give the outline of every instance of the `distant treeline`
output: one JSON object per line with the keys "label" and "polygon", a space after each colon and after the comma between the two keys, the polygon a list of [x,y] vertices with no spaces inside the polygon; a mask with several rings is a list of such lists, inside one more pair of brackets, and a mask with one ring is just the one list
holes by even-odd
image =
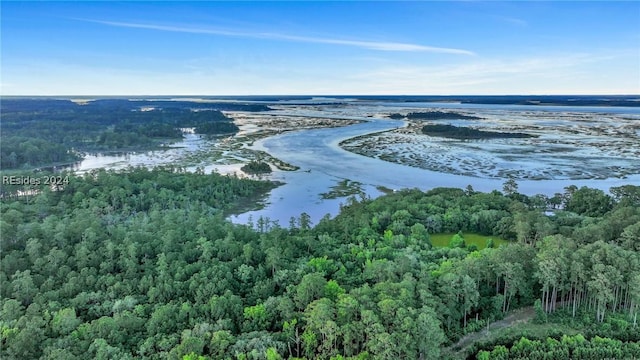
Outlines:
{"label": "distant treeline", "polygon": [[479,117],[450,112],[434,111],[430,111],[428,112],[412,112],[405,115],[395,113],[388,116],[392,119],[403,119],[405,118],[411,120],[452,120],[456,119],[469,120],[477,120],[482,119]]}
{"label": "distant treeline", "polygon": [[444,95],[438,96],[432,95],[351,95],[311,96],[248,96],[226,97],[216,97],[220,99],[242,101],[262,101],[272,103],[277,103],[283,101],[293,102],[298,101],[304,102],[317,98],[328,98],[339,101],[352,100],[391,102],[452,102],[474,104],[532,105],[586,106],[619,106],[636,107],[640,106],[640,96],[636,95],[517,95]]}
{"label": "distant treeline", "polygon": [[[487,104],[510,105],[546,105],[569,106],[613,106],[640,107],[639,95],[617,95],[613,96],[585,95],[576,96],[568,95],[520,95],[518,96],[349,96],[349,98],[356,98],[361,100],[380,101],[407,102],[457,102],[465,104]],[[338,95],[334,98],[341,98]]]}
{"label": "distant treeline", "polygon": [[482,139],[505,138],[527,138],[534,137],[533,135],[522,133],[494,132],[484,131],[466,127],[459,127],[451,125],[441,124],[434,125],[426,125],[422,127],[422,132],[427,135],[432,136],[444,137],[458,139]]}
{"label": "distant treeline", "polygon": [[204,109],[224,111],[246,111],[250,112],[265,111],[272,110],[268,106],[260,104],[254,104],[227,102],[207,102],[183,100],[157,99],[158,100],[146,99],[108,98],[104,99],[89,100],[85,103],[81,104],[65,99],[58,99],[45,97],[39,98],[11,97],[1,99],[2,112],[46,111],[55,110],[72,110],[92,108],[124,109],[133,110],[139,109],[145,107],[153,107],[166,109],[170,108],[177,109]]}
{"label": "distant treeline", "polygon": [[68,100],[11,98],[2,100],[2,134],[3,140],[0,165],[3,168],[24,168],[76,161],[80,158],[79,152],[147,149],[168,142],[176,141],[182,138],[181,128],[194,128],[196,133],[210,135],[237,133],[238,129],[231,118],[224,115],[220,110],[234,110],[257,111],[270,108],[260,105],[224,104],[177,101],[132,101],[124,99],[108,99],[92,101],[83,106]]}
{"label": "distant treeline", "polygon": [[619,106],[636,107],[640,106],[637,95],[635,99],[631,96],[477,96],[475,97],[460,97],[461,103],[484,104],[528,105],[548,105],[571,106]]}

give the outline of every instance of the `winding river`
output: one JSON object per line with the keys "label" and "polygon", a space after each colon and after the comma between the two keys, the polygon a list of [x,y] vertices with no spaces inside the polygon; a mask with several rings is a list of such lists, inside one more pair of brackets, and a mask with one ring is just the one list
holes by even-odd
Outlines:
{"label": "winding river", "polygon": [[[342,149],[337,145],[343,140],[357,136],[376,132],[390,130],[404,125],[403,121],[391,120],[384,118],[362,118],[365,122],[347,127],[296,131],[264,139],[253,146],[283,160],[301,167],[302,171],[294,172],[275,172],[271,179],[285,182],[285,185],[273,190],[264,209],[241,214],[232,218],[233,222],[246,223],[250,218],[254,221],[261,216],[277,222],[281,225],[286,225],[291,217],[297,217],[305,211],[315,223],[326,214],[336,215],[345,199],[322,199],[320,194],[327,192],[341,180],[346,179],[363,183],[362,191],[374,198],[382,193],[376,188],[380,186],[391,189],[416,188],[424,190],[442,186],[463,188],[471,184],[476,191],[501,190],[504,180],[498,179],[489,179],[436,172],[389,162],[378,159],[355,154]],[[640,173],[623,179],[616,178],[584,180],[518,180],[519,192],[530,195],[537,194],[552,195],[563,190],[567,185],[586,186],[607,191],[610,187],[628,184],[640,184]],[[602,108],[576,109],[572,111],[602,111],[611,110]]]}
{"label": "winding river", "polygon": [[[281,109],[275,113],[304,116],[358,119],[364,122],[343,127],[293,131],[266,138],[256,142],[251,148],[265,151],[286,162],[301,167],[297,172],[275,171],[269,179],[285,183],[270,193],[263,209],[232,216],[231,221],[238,223],[247,223],[263,217],[286,227],[291,217],[297,218],[304,212],[310,215],[312,222],[317,223],[325,214],[336,215],[347,198],[325,199],[321,194],[330,192],[332,188],[345,179],[362,183],[361,188],[369,197],[376,197],[382,194],[379,187],[391,189],[416,188],[424,190],[442,186],[463,188],[470,184],[477,191],[501,190],[504,179],[489,179],[436,172],[385,161],[352,153],[337,146],[341,141],[357,136],[394,129],[406,125],[403,121],[379,117],[371,114],[395,112],[409,108],[447,108],[471,110],[476,109],[567,112],[606,113],[630,114],[640,119],[640,109],[633,108],[575,107],[550,107],[503,105],[436,104],[428,103],[367,103],[344,107]],[[190,134],[170,150],[127,155],[103,156],[89,156],[74,169],[81,172],[97,167],[120,168],[130,165],[151,166],[166,163],[176,163],[184,153],[210,145],[196,135]],[[640,184],[640,173],[622,179],[616,178],[584,180],[518,180],[519,192],[530,195],[535,194],[552,195],[563,190],[567,185],[586,186],[607,190],[611,187],[629,184]],[[217,170],[222,173],[237,171],[241,165],[215,166],[205,166],[205,171]]]}

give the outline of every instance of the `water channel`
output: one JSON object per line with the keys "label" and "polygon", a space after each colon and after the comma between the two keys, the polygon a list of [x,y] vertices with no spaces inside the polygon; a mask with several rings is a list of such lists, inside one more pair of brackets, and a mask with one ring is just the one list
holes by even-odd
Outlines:
{"label": "water channel", "polygon": [[[352,111],[348,108],[312,110],[307,109],[279,110],[283,114],[294,114],[298,116],[317,116],[359,119],[365,122],[344,127],[291,131],[257,141],[251,148],[265,151],[282,161],[301,167],[298,171],[274,171],[269,179],[285,183],[268,196],[263,209],[232,216],[231,221],[238,223],[246,223],[264,217],[285,226],[291,217],[298,217],[303,212],[309,214],[314,224],[327,214],[334,216],[339,212],[340,204],[346,202],[347,198],[327,199],[320,194],[327,193],[342,180],[346,179],[361,183],[361,190],[371,197],[376,197],[382,194],[380,187],[396,190],[407,188],[429,189],[442,186],[463,188],[471,184],[475,190],[482,191],[500,190],[505,179],[490,179],[436,172],[385,161],[352,153],[337,146],[342,141],[356,136],[393,129],[406,125],[403,121],[377,117],[371,114],[393,112],[399,109],[435,107],[463,109],[486,108],[494,110],[514,110],[512,105],[412,104],[371,103],[353,106]],[[170,150],[125,155],[89,156],[74,169],[80,173],[97,167],[122,168],[131,165],[151,166],[168,163],[175,164],[185,153],[211,145],[196,135],[188,134],[182,142],[175,144]],[[611,187],[629,184],[640,184],[640,172],[623,179],[618,178],[575,180],[518,180],[519,192],[526,194],[539,194],[552,195],[569,185],[586,186],[607,190]],[[629,114],[639,117],[640,109],[635,108],[573,107],[529,107],[517,106],[517,110]],[[205,166],[206,171],[216,170],[223,173],[238,171],[240,165],[216,166]]]}

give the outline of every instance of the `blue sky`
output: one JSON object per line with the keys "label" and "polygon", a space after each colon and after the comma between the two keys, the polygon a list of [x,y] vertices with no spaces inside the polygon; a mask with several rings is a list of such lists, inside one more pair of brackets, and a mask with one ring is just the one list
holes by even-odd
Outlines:
{"label": "blue sky", "polygon": [[466,1],[444,2],[203,2],[33,2],[1,1],[1,90],[3,95],[229,95],[298,94],[640,94],[640,1],[528,2]]}

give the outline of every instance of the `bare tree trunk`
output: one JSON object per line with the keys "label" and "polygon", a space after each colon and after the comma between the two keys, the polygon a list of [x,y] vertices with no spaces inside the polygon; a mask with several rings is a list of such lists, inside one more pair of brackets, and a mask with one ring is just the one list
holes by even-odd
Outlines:
{"label": "bare tree trunk", "polygon": [[[629,298],[631,297],[629,293],[630,293],[629,289],[629,285],[627,285],[627,288],[625,292],[624,300],[624,304],[628,307],[629,307]],[[633,304],[633,301],[630,302]]]}
{"label": "bare tree trunk", "polygon": [[548,291],[543,289],[543,300],[542,298],[543,308],[544,312],[547,313],[549,312],[548,309],[547,303]]}
{"label": "bare tree trunk", "polygon": [[506,282],[505,280],[505,282],[503,300],[503,312],[506,312],[507,298],[507,290],[508,286]]}
{"label": "bare tree trunk", "polygon": [[466,328],[467,324],[467,312],[465,309],[464,316],[464,328]]}
{"label": "bare tree trunk", "polygon": [[579,291],[578,302],[577,307],[579,308],[581,306],[583,301],[582,302],[583,292],[581,288]]}
{"label": "bare tree trunk", "polygon": [[577,299],[576,293],[577,289],[574,287],[572,287],[573,294],[572,297],[572,317],[575,317],[576,313]]}
{"label": "bare tree trunk", "polygon": [[625,309],[629,308],[629,289],[628,284],[625,288],[625,294],[624,301]]}

